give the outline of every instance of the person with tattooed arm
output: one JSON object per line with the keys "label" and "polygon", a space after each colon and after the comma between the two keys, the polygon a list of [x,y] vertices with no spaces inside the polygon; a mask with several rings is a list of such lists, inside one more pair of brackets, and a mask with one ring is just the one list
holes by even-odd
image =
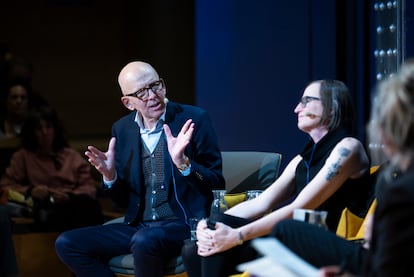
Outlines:
{"label": "person with tattooed arm", "polygon": [[268,235],[279,221],[292,217],[294,209],[301,208],[328,211],[327,222],[328,229],[335,231],[343,208],[348,207],[353,213],[360,214],[365,210],[371,189],[369,179],[370,161],[363,144],[353,135],[354,109],[351,96],[345,84],[337,80],[318,80],[310,83],[305,89],[302,97],[294,110],[298,118],[297,128],[309,135],[310,139],[301,152],[291,160],[279,178],[258,197],[252,200],[243,202],[220,215],[211,214],[209,219],[200,221],[197,227],[197,242],[188,243],[183,246],[182,251],[183,260],[189,277],[226,276],[237,273],[236,265],[254,259],[259,255],[246,242],[258,237]]}

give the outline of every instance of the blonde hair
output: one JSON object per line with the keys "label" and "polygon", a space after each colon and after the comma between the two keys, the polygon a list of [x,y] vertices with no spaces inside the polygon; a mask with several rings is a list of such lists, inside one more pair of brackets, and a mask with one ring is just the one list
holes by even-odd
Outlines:
{"label": "blonde hair", "polygon": [[401,69],[398,73],[379,83],[376,90],[376,94],[374,98],[371,113],[371,119],[368,128],[368,133],[370,141],[378,141],[378,137],[381,133],[386,140],[391,143],[397,152],[402,156],[412,155],[414,152],[414,59],[411,59],[402,65]]}

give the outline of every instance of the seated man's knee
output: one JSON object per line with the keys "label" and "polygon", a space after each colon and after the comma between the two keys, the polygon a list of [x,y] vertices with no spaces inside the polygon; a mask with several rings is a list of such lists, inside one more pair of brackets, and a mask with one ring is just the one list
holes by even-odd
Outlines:
{"label": "seated man's knee", "polygon": [[55,248],[58,255],[58,256],[62,257],[66,253],[72,249],[74,249],[73,240],[71,235],[71,231],[67,231],[60,234],[55,241]]}
{"label": "seated man's knee", "polygon": [[69,241],[66,236],[64,231],[64,233],[60,234],[55,241],[55,248],[58,255],[61,256],[61,253],[65,252],[65,247],[66,249]]}
{"label": "seated man's knee", "polygon": [[145,229],[139,231],[135,233],[131,239],[131,252],[135,254],[144,253],[153,253],[157,252],[160,248],[162,244],[162,240],[165,236],[165,231],[160,228],[151,228]]}

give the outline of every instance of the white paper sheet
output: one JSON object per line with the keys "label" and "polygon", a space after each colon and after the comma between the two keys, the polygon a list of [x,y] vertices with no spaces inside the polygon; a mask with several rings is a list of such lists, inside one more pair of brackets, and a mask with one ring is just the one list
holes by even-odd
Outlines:
{"label": "white paper sheet", "polygon": [[308,263],[294,253],[275,238],[260,238],[252,241],[252,245],[256,248],[257,251],[264,255],[264,257],[258,259],[250,262],[244,263],[238,266],[238,270],[242,271],[246,271],[253,275],[260,277],[273,277],[277,276],[290,277],[315,277],[319,276],[319,270]]}

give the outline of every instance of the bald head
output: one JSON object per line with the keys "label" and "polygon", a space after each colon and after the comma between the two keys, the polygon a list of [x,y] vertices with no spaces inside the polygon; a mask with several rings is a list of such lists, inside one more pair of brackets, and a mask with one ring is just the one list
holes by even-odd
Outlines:
{"label": "bald head", "polygon": [[152,81],[158,80],[159,78],[158,74],[153,67],[149,64],[144,62],[138,61],[133,62],[129,63],[123,68],[119,74],[118,78],[118,82],[122,91],[123,95],[129,94],[134,92],[145,84]]}

